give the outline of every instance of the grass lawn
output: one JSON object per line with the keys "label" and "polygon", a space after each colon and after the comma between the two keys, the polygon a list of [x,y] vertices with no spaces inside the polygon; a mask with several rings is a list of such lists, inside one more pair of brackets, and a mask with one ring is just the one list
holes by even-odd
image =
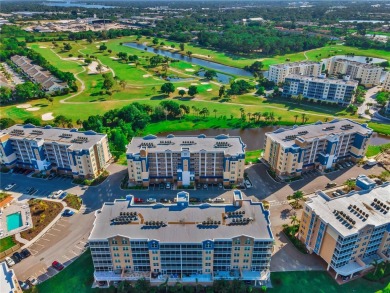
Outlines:
{"label": "grass lawn", "polygon": [[7,250],[12,247],[16,245],[12,236],[10,236],[0,239],[0,252],[6,251]]}
{"label": "grass lawn", "polygon": [[341,293],[348,293],[352,292],[359,293],[371,293],[383,289],[390,281],[390,277],[386,278],[383,283],[377,282],[371,282],[362,278],[345,284],[340,286],[334,280],[327,272],[321,271],[308,271],[306,272],[285,272],[271,273],[272,286],[275,288],[266,290],[273,293],[283,292],[296,293],[308,292],[325,293],[330,293],[334,292]]}
{"label": "grass lawn", "polygon": [[369,122],[368,125],[371,128],[376,132],[387,135],[390,135],[390,125],[388,124],[382,124],[374,122]]}
{"label": "grass lawn", "polygon": [[245,162],[246,164],[253,163],[257,163],[258,161],[259,156],[260,158],[261,152],[265,151],[262,149],[261,149],[260,150],[246,151],[245,154]]}
{"label": "grass lawn", "polygon": [[82,202],[81,198],[80,198],[76,195],[72,194],[68,194],[65,198],[64,201],[67,203],[68,207],[78,210],[81,208]]}
{"label": "grass lawn", "polygon": [[369,145],[367,150],[366,155],[368,157],[374,156],[385,150],[390,149],[390,143],[385,144],[376,146],[372,145]]}

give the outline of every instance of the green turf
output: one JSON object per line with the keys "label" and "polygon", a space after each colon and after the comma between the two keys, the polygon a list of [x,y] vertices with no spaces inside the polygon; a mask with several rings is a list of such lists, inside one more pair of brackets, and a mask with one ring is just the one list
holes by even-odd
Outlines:
{"label": "green turf", "polygon": [[374,156],[387,149],[390,149],[390,143],[388,143],[386,144],[374,146],[375,145],[369,145],[367,149],[366,156],[369,157]]}
{"label": "green turf", "polygon": [[382,124],[374,122],[369,122],[368,125],[371,128],[376,132],[387,135],[390,135],[390,125],[388,124]]}
{"label": "green turf", "polygon": [[16,245],[16,244],[13,239],[12,236],[8,236],[8,237],[0,239],[0,252],[2,252]]}
{"label": "green turf", "polygon": [[261,150],[257,150],[247,151],[245,153],[245,162],[246,164],[253,163],[257,163],[263,149],[259,149]]}
{"label": "green turf", "polygon": [[272,293],[286,292],[293,293],[311,292],[320,293],[330,293],[334,292],[341,293],[349,293],[353,292],[358,293],[370,293],[375,292],[385,287],[390,280],[389,276],[382,283],[378,282],[371,282],[361,278],[347,283],[340,286],[334,280],[326,271],[307,271],[305,272],[285,272],[271,273],[271,277],[273,289],[266,290]]}

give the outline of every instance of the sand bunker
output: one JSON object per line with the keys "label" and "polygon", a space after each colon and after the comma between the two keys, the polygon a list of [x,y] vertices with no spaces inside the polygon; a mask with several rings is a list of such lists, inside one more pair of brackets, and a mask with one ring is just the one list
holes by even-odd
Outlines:
{"label": "sand bunker", "polygon": [[132,66],[136,65],[134,64],[136,63],[130,63],[127,65]]}
{"label": "sand bunker", "polygon": [[185,69],[185,71],[190,72],[195,72],[195,70],[193,69]]}
{"label": "sand bunker", "polygon": [[114,60],[119,60],[121,58],[113,57],[109,57]]}
{"label": "sand bunker", "polygon": [[202,85],[208,85],[210,83],[208,82],[201,82]]}
{"label": "sand bunker", "polygon": [[48,113],[46,113],[41,116],[43,121],[47,121],[52,120],[55,118],[52,114],[54,113],[50,112]]}
{"label": "sand bunker", "polygon": [[205,91],[209,92],[213,90],[212,89],[208,89]]}
{"label": "sand bunker", "polygon": [[31,108],[32,107],[31,104],[22,104],[15,107],[25,109],[27,108]]}
{"label": "sand bunker", "polygon": [[182,87],[178,87],[177,90],[183,90],[188,91],[188,88]]}
{"label": "sand bunker", "polygon": [[192,54],[192,56],[197,56],[203,58],[211,59],[212,58],[206,55],[198,54]]}
{"label": "sand bunker", "polygon": [[30,107],[32,108],[28,108],[25,110],[30,111],[36,111],[40,110],[40,107]]}
{"label": "sand bunker", "polygon": [[44,48],[48,48],[45,46],[42,46],[38,47],[43,49]]}
{"label": "sand bunker", "polygon": [[195,85],[195,86],[199,84],[197,83],[191,83],[191,85]]}
{"label": "sand bunker", "polygon": [[142,76],[145,78],[150,77],[152,76],[150,74],[146,74]]}
{"label": "sand bunker", "polygon": [[94,74],[103,73],[109,71],[108,67],[102,66],[102,68],[100,72],[95,68],[100,64],[98,62],[94,61],[92,62],[88,65],[88,74]]}

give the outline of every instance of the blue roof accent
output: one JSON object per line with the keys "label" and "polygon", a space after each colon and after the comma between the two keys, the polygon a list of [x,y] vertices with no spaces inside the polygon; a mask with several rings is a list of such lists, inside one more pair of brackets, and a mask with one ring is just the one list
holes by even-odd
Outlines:
{"label": "blue roof accent", "polygon": [[95,131],[89,130],[85,132],[84,133],[84,134],[89,135],[96,135],[97,133]]}
{"label": "blue roof accent", "polygon": [[47,125],[43,128],[46,129],[51,129],[53,127],[51,125]]}
{"label": "blue roof accent", "polygon": [[166,138],[172,138],[176,137],[172,134],[170,134],[166,136],[168,137]]}
{"label": "blue roof accent", "polygon": [[206,138],[206,135],[202,134],[198,135],[198,138]]}
{"label": "blue roof accent", "polygon": [[285,129],[284,128],[280,128],[272,132],[275,133],[280,133],[285,131]]}
{"label": "blue roof accent", "polygon": [[157,136],[150,134],[142,138],[145,140],[150,140],[158,138],[157,137]]}
{"label": "blue roof accent", "polygon": [[313,124],[318,125],[322,124],[322,121],[318,120],[320,121],[318,121]]}
{"label": "blue roof accent", "polygon": [[25,128],[35,128],[36,126],[30,123],[26,124],[22,127]]}
{"label": "blue roof accent", "polygon": [[72,132],[78,132],[78,129],[77,128],[73,128],[69,131]]}
{"label": "blue roof accent", "polygon": [[225,134],[221,134],[217,136],[216,135],[215,139],[228,139],[229,137],[230,136]]}

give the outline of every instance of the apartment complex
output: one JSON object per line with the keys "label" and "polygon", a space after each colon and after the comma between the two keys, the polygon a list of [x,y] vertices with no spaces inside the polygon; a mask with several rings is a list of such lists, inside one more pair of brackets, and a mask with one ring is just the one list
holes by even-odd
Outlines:
{"label": "apartment complex", "polygon": [[49,171],[53,170],[58,172],[71,174],[75,177],[92,179],[98,176],[106,166],[111,157],[106,134],[99,134],[93,131],[80,132],[76,129],[59,128],[50,126],[38,127],[31,124],[25,125],[15,125],[11,127],[0,131],[0,162],[7,167],[11,168],[15,166],[36,171]]}
{"label": "apartment complex", "polygon": [[380,84],[381,75],[383,71],[382,67],[372,64],[363,63],[346,59],[340,58],[331,58],[328,64],[328,74],[331,75],[339,75],[337,74],[347,75],[351,78],[356,80],[360,80],[360,83],[365,86],[369,87]]}
{"label": "apartment complex", "polygon": [[385,79],[382,86],[385,91],[390,91],[390,72],[387,72],[386,75]]}
{"label": "apartment complex", "polygon": [[320,75],[322,70],[323,62],[304,61],[302,62],[298,62],[282,64],[270,65],[269,68],[268,79],[278,84],[279,83],[284,82],[286,77],[293,74],[299,75],[312,76],[316,77]]}
{"label": "apartment complex", "polygon": [[285,82],[283,88],[283,96],[287,97],[302,94],[304,98],[320,101],[324,101],[343,105],[347,105],[353,102],[354,92],[358,85],[358,81],[349,80],[346,78],[342,80],[323,77],[315,77],[296,75],[289,75],[285,78]]}
{"label": "apartment complex", "polygon": [[52,93],[56,91],[60,91],[68,87],[66,83],[58,79],[54,76],[48,71],[41,67],[32,63],[30,59],[24,56],[15,55],[10,58],[16,66],[21,69],[26,76],[33,82],[40,85],[42,89],[49,93]]}
{"label": "apartment complex", "polygon": [[15,274],[13,270],[8,268],[8,267],[5,261],[4,261],[0,263],[0,292],[5,293],[21,293],[23,292],[19,284]]}
{"label": "apartment complex", "polygon": [[244,199],[239,189],[231,192],[233,204],[215,204],[205,203],[198,205],[190,205],[189,193],[183,191],[178,193],[173,204],[156,204],[152,205],[134,204],[134,198],[131,194],[124,199],[118,199],[110,203],[105,203],[101,209],[96,212],[96,218],[89,239],[95,272],[94,277],[96,281],[112,281],[146,279],[152,282],[177,282],[195,282],[206,283],[221,279],[233,280],[238,279],[253,281],[259,285],[267,284],[270,274],[269,269],[274,239],[270,227],[269,212],[264,209],[262,203]]}
{"label": "apartment complex", "polygon": [[281,128],[272,132],[266,133],[265,138],[263,159],[277,175],[281,177],[288,176],[298,176],[303,172],[312,169],[318,169],[323,171],[334,167],[337,162],[348,160],[356,161],[364,157],[371,136],[373,131],[364,124],[360,124],[348,119],[338,120],[336,119],[327,123],[318,122],[310,125],[296,126],[290,129],[285,129]]}
{"label": "apartment complex", "polygon": [[225,185],[241,183],[243,179],[245,163],[245,146],[240,137],[232,137],[222,134],[215,137],[206,137],[205,135],[193,136],[179,136],[169,135],[166,137],[157,137],[153,135],[149,135],[144,137],[134,137],[128,146],[127,151],[127,158],[129,178],[129,183],[147,186],[151,183],[169,182],[184,186],[188,186],[196,182],[203,183],[222,183]]}
{"label": "apartment complex", "polygon": [[306,201],[299,228],[298,237],[306,246],[310,253],[315,253],[325,260],[328,265],[327,270],[333,269],[337,276],[351,277],[362,271],[372,268],[373,261],[382,261],[390,259],[390,206],[389,202],[390,182],[370,190],[355,191],[341,197],[333,198],[328,197],[325,192],[320,191],[313,197]]}

